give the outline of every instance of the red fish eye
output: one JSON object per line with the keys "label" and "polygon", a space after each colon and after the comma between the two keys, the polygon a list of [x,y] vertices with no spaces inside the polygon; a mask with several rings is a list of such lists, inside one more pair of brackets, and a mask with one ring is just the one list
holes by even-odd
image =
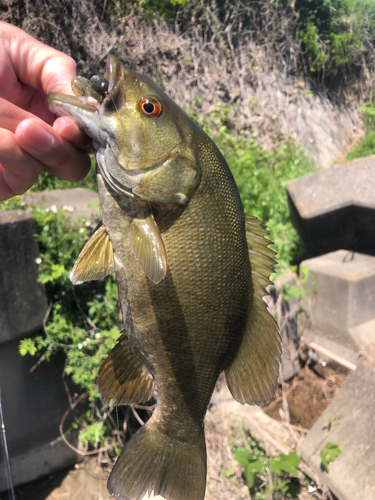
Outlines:
{"label": "red fish eye", "polygon": [[161,111],[161,106],[159,102],[153,99],[148,99],[146,98],[141,100],[140,105],[142,112],[147,116],[152,117],[156,117],[160,115]]}

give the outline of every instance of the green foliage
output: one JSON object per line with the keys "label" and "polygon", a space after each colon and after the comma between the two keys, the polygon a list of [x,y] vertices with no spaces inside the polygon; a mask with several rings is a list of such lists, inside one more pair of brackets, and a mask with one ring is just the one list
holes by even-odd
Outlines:
{"label": "green foliage", "polygon": [[367,133],[358,143],[346,156],[345,161],[350,161],[359,158],[364,157],[375,154],[375,131]]}
{"label": "green foliage", "polygon": [[172,21],[175,17],[179,6],[185,5],[189,0],[133,0],[136,5],[142,9],[143,13],[143,18],[146,22],[152,20],[155,14],[158,13],[167,21]]}
{"label": "green foliage", "polygon": [[311,273],[307,267],[304,266],[299,269],[299,276],[296,285],[291,285],[287,283],[282,285],[282,289],[283,299],[287,302],[289,302],[291,298],[301,299],[307,295],[314,292],[316,287],[317,281],[313,282],[311,286],[306,285],[307,280],[314,277],[314,273]]}
{"label": "green foliage", "polygon": [[348,153],[346,157],[346,162],[357,158],[364,157],[375,154],[375,104],[374,100],[375,96],[372,96],[371,100],[370,100],[363,106],[358,110],[361,115],[362,119],[364,123],[366,132],[365,135],[353,149]]}
{"label": "green foliage", "polygon": [[328,441],[325,447],[321,452],[320,455],[322,467],[328,472],[328,467],[329,463],[333,462],[338,456],[342,454],[342,451],[340,447]]}
{"label": "green foliage", "polygon": [[300,459],[296,453],[290,452],[288,455],[280,454],[274,457],[267,455],[260,441],[254,438],[247,430],[243,435],[247,446],[234,448],[234,458],[241,466],[244,470],[244,477],[249,488],[251,497],[260,500],[265,497],[275,500],[296,499],[301,488],[298,479],[298,468],[300,463]]}
{"label": "green foliage", "polygon": [[[40,256],[37,260],[39,267],[39,281],[44,284],[51,307],[45,332],[37,334],[30,338],[21,340],[19,347],[21,355],[37,355],[43,359],[49,360],[58,353],[63,353],[65,357],[65,374],[70,376],[75,384],[87,393],[88,411],[79,417],[80,438],[85,444],[97,447],[107,445],[111,439],[111,432],[105,421],[96,382],[99,367],[115,344],[120,334],[119,326],[117,286],[112,277],[102,281],[86,283],[74,288],[69,279],[69,274],[76,259],[91,233],[90,224],[83,218],[76,220],[69,218],[65,210],[32,208],[37,224],[37,238],[40,249]],[[23,208],[19,199],[5,204],[10,208]]]}
{"label": "green foliage", "polygon": [[353,77],[358,75],[361,71],[363,62],[366,58],[370,60],[372,51],[372,47],[375,37],[374,23],[375,19],[375,3],[369,0],[295,0],[295,11],[299,13],[299,19],[300,25],[299,36],[302,43],[302,55],[311,73],[320,72],[326,76],[339,74]]}

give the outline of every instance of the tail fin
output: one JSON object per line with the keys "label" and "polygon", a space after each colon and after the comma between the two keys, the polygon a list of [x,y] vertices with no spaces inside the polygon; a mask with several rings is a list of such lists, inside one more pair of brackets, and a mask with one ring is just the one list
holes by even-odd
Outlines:
{"label": "tail fin", "polygon": [[181,442],[160,432],[154,422],[151,420],[139,430],[127,444],[116,462],[108,481],[108,490],[111,495],[120,500],[142,500],[146,494],[160,495],[166,500],[204,500],[206,477],[206,450],[204,433],[203,429],[196,443]]}

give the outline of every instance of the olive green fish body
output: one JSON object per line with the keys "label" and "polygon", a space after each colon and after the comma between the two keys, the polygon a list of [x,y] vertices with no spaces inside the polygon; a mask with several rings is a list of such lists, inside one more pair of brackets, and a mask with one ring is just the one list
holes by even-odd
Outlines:
{"label": "olive green fish body", "polygon": [[93,102],[91,90],[83,91],[83,99],[53,95],[47,100],[51,109],[74,118],[92,136],[97,153],[99,190],[103,223],[82,251],[72,272],[72,281],[76,283],[101,278],[116,271],[124,328],[118,343],[100,369],[98,383],[104,403],[114,405],[146,402],[156,392],[157,406],[151,418],[126,445],[111,474],[108,487],[113,496],[120,499],[139,500],[152,491],[169,500],[203,500],[206,480],[206,456],[203,420],[218,376],[224,371],[229,389],[240,403],[267,404],[274,392],[280,355],[280,343],[278,331],[261,298],[265,293],[274,253],[267,248],[266,232],[255,218],[245,215],[238,190],[225,160],[210,138],[149,80],[135,73],[124,71],[113,57],[109,59],[106,76],[109,82],[108,94],[100,107]]}

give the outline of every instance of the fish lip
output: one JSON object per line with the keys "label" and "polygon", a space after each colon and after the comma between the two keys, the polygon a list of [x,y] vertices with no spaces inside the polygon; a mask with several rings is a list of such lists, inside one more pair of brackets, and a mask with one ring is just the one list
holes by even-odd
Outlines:
{"label": "fish lip", "polygon": [[67,104],[71,106],[79,108],[79,109],[94,113],[99,111],[100,105],[98,101],[92,97],[80,96],[80,97],[72,95],[66,94],[56,93],[52,93],[47,95],[46,100],[46,104],[49,110],[53,112],[57,111],[58,115],[58,106],[61,105],[63,106]]}

